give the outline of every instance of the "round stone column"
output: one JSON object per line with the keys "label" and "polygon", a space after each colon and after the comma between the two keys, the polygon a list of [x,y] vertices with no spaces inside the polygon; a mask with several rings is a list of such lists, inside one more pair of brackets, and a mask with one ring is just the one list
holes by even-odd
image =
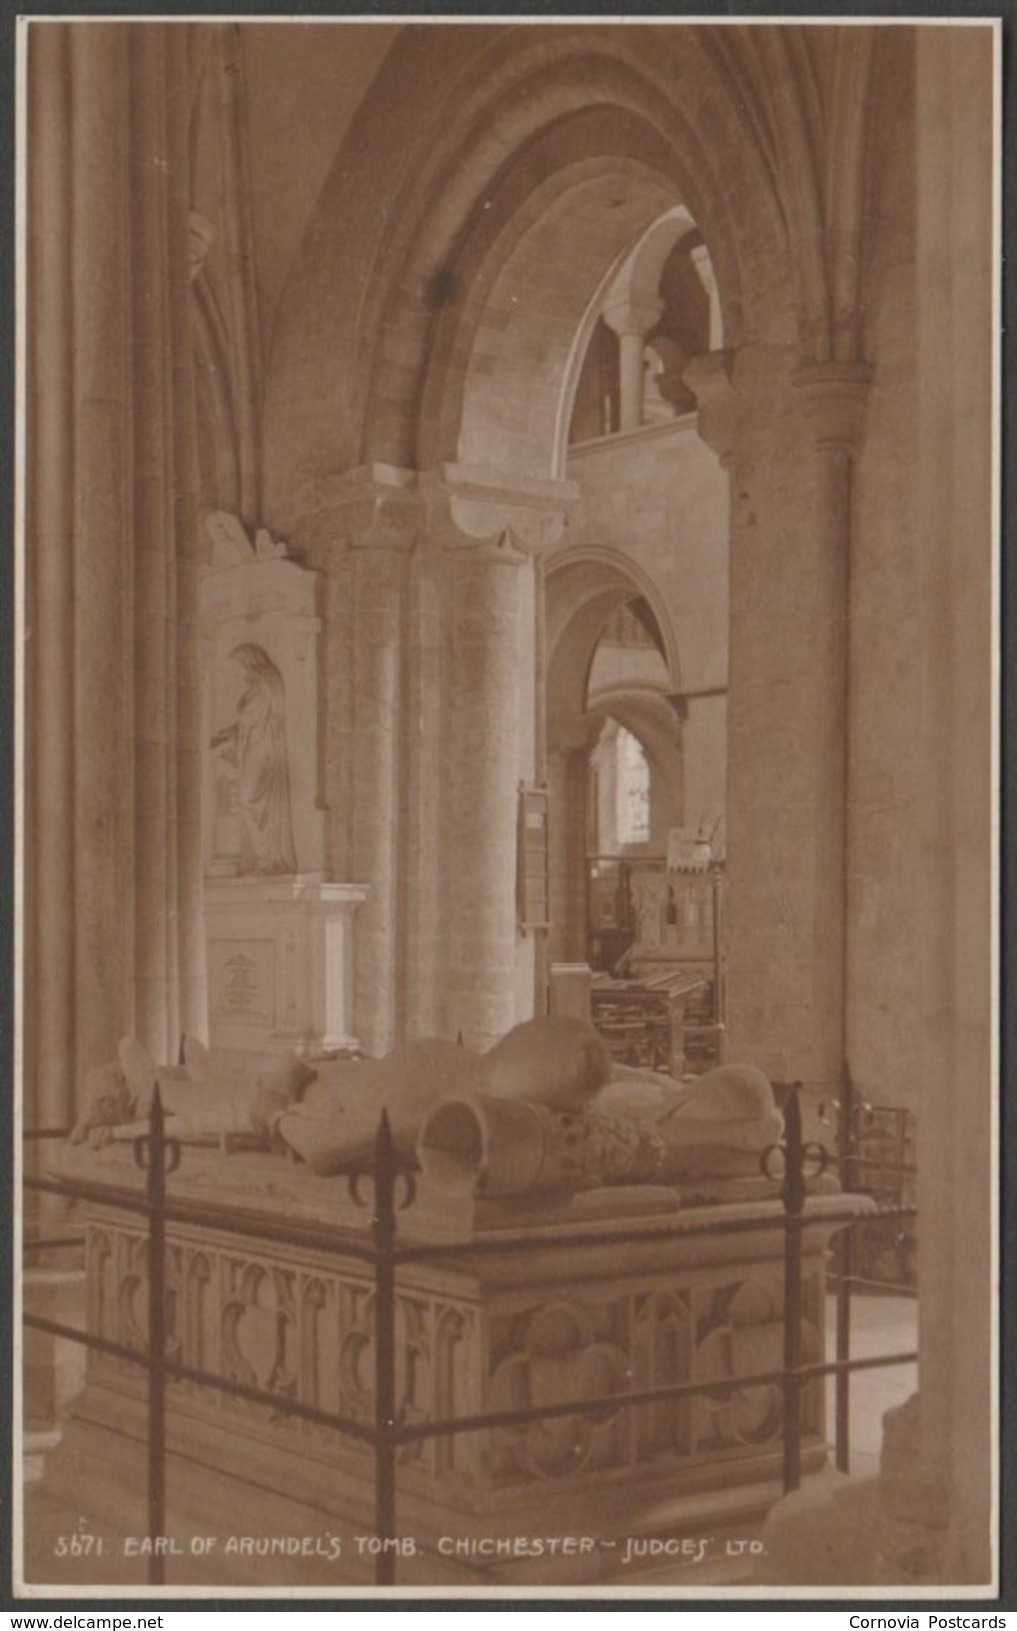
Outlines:
{"label": "round stone column", "polygon": [[73,525],[74,662],[73,769],[75,1076],[115,1054],[118,1036],[135,1025],[128,1007],[129,971],[134,965],[133,861],[135,797],[146,792],[142,768],[138,786],[125,742],[133,727],[133,676],[130,670],[129,602],[125,599],[125,556],[129,559],[131,468],[127,443],[132,399],[126,315],[131,305],[128,252],[131,104],[128,73],[128,32],[113,22],[70,30],[73,120],[73,341],[74,508]]}
{"label": "round stone column", "polygon": [[393,1046],[396,1028],[395,985],[399,815],[399,737],[405,559],[400,551],[368,545],[357,550],[354,558],[356,714],[354,728],[353,852],[355,877],[368,883],[371,891],[358,927],[356,987],[356,1023],[368,1053],[383,1054]]}
{"label": "round stone column", "polygon": [[590,747],[597,737],[601,722],[585,716],[567,719],[552,716],[548,722],[548,779],[550,790],[550,912],[549,959],[558,962],[586,962],[587,956],[588,921],[587,914],[587,828]]}
{"label": "round stone column", "polygon": [[406,613],[406,675],[404,732],[405,808],[401,900],[403,922],[400,983],[403,1033],[411,1037],[443,1035],[442,988],[444,949],[442,860],[444,813],[443,743],[445,739],[442,678],[453,634],[443,615],[443,552],[422,536],[410,560]]}
{"label": "round stone column", "polygon": [[638,429],[643,424],[643,403],[645,376],[644,349],[646,336],[657,322],[663,310],[663,302],[659,300],[636,302],[628,301],[608,306],[603,313],[604,321],[619,338],[620,388],[619,431]]}
{"label": "round stone column", "polygon": [[32,1119],[64,1124],[73,1118],[75,1089],[89,1069],[114,1057],[120,1036],[136,1033],[159,1060],[175,1056],[181,1029],[202,1030],[200,833],[196,817],[200,752],[196,615],[196,483],[187,273],[188,141],[169,110],[186,102],[189,73],[185,32],[153,24],[134,31],[102,22],[92,27],[34,30],[29,47],[33,129],[30,206],[33,302],[29,384],[33,418],[29,449],[29,683],[39,738],[27,779],[31,796],[26,1014],[26,1072],[38,1085]]}
{"label": "round stone column", "polygon": [[847,1021],[847,955],[849,874],[848,819],[852,736],[850,699],[851,635],[852,471],[854,451],[861,429],[871,372],[867,365],[831,362],[798,371],[793,380],[801,399],[812,444],[815,479],[815,540],[812,615],[822,636],[814,644],[812,678],[815,702],[813,817],[815,828],[815,858],[812,939],[814,974],[811,998],[821,1080],[839,1081],[848,1052]]}
{"label": "round stone column", "polygon": [[700,404],[699,431],[720,457],[732,481],[731,600],[728,717],[727,1013],[730,1056],[752,1059],[777,1078],[798,1077],[816,1089],[836,1094],[845,1061],[846,809],[848,786],[848,658],[850,634],[851,469],[865,402],[868,371],[860,365],[831,364],[792,373],[787,350],[760,346],[696,359],[685,375]]}
{"label": "round stone column", "polygon": [[930,1495],[924,1515],[941,1578],[955,1583],[990,1579],[990,1531],[1000,1512],[993,1488],[994,1384],[999,1375],[998,1278],[994,1262],[993,1189],[1000,1173],[994,1123],[1001,1085],[996,1054],[999,1020],[993,1003],[1000,880],[993,867],[999,792],[994,776],[998,567],[993,550],[999,493],[993,443],[998,436],[998,319],[992,304],[1000,273],[993,237],[1000,204],[992,160],[999,119],[990,90],[1002,47],[997,38],[995,62],[990,28],[932,28],[916,30],[917,143],[918,465],[914,480],[921,567],[914,609],[921,661],[920,784],[915,833],[923,884],[918,904],[921,1105],[918,1114],[920,1405],[911,1467],[905,1458],[897,1492],[906,1496],[917,1466]]}
{"label": "round stone column", "polygon": [[413,664],[414,642],[409,609],[413,559],[421,534],[415,473],[390,467],[366,466],[319,482],[319,505],[298,523],[293,535],[305,559],[323,573],[327,611],[322,647],[322,783],[326,808],[325,851],[330,874],[367,889],[355,928],[353,1030],[369,1055],[382,1057],[404,1036],[405,906],[407,891],[407,813],[411,802],[407,766],[407,698]]}
{"label": "round stone column", "polygon": [[27,499],[27,565],[25,686],[33,726],[26,747],[26,798],[32,805],[25,831],[28,908],[25,915],[25,966],[29,1013],[25,1027],[25,1126],[68,1126],[74,1114],[74,892],[73,761],[73,597],[72,534],[73,421],[68,388],[72,353],[71,223],[70,216],[72,149],[70,44],[68,26],[55,21],[33,31],[28,63],[29,187],[32,204],[28,217],[29,349],[28,436],[36,454],[30,465]]}
{"label": "round stone column", "polygon": [[506,539],[500,545],[465,541],[462,547],[446,547],[445,558],[452,635],[448,684],[448,728],[444,766],[450,815],[444,872],[448,881],[447,1006],[452,1028],[472,1047],[488,1048],[511,1028],[516,1019],[517,861],[518,785],[520,570],[527,558]]}
{"label": "round stone column", "polygon": [[382,1056],[392,1048],[399,1033],[398,1004],[400,857],[403,816],[403,697],[405,660],[404,623],[411,533],[377,524],[354,541],[352,560],[354,609],[353,677],[354,685],[352,820],[352,869],[354,880],[367,885],[369,893],[357,923],[354,1026],[368,1053]]}

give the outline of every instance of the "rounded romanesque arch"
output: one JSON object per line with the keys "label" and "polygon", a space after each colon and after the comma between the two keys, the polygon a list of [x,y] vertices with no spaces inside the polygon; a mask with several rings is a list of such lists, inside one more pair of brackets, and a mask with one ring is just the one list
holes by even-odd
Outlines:
{"label": "rounded romanesque arch", "polygon": [[[651,159],[653,145],[629,117],[594,113],[566,120],[524,154],[519,168],[537,174],[550,167],[551,175],[531,187],[513,169],[492,197],[492,228],[466,243],[462,254],[464,299],[444,312],[434,329],[414,457],[425,467],[441,459],[494,467],[508,475],[552,479],[564,475],[565,448],[583,320],[605,279],[640,231],[674,201],[674,194]],[[578,157],[589,141],[601,139],[610,125],[615,152],[600,158]]]}
{"label": "rounded romanesque arch", "polygon": [[[762,913],[751,892],[766,875],[787,779],[812,741],[830,859],[820,876],[840,876],[843,820],[837,756],[821,749],[843,735],[842,584],[812,567],[813,552],[839,560],[844,519],[830,449],[850,443],[867,376],[852,350],[862,194],[854,176],[862,157],[846,104],[863,93],[868,61],[838,29],[563,25],[401,29],[361,104],[323,186],[278,310],[264,393],[265,521],[328,570],[333,593],[328,729],[352,745],[348,778],[330,770],[331,852],[371,883],[358,964],[369,1033],[380,1042],[406,1026],[463,1024],[477,1038],[499,1033],[529,982],[512,921],[513,790],[541,770],[541,702],[531,682],[541,594],[532,556],[554,550],[583,490],[566,476],[566,427],[590,314],[647,228],[683,208],[700,232],[716,282],[724,343],[685,368],[698,405],[698,431],[731,473],[730,604],[739,650],[731,662],[730,725],[740,751],[730,818],[730,857],[742,868],[745,964],[754,959]],[[477,915],[474,942],[432,930],[437,913],[418,904],[443,865],[430,816],[440,804],[446,841],[472,865],[456,869],[444,912]],[[812,684],[787,687],[801,646],[771,633],[787,616],[784,579],[809,586],[812,601],[795,624],[822,629]],[[768,741],[775,700],[792,694],[802,714],[793,748]],[[354,783],[395,816],[385,829],[344,812],[343,789]],[[835,971],[815,1027],[825,1051],[839,1050]],[[822,964],[839,968],[842,910],[809,915],[823,926]],[[422,996],[414,992],[432,931],[449,966]],[[400,757],[425,672],[445,688],[411,727],[409,759]],[[781,570],[760,575],[765,551],[780,549]],[[818,483],[823,545],[808,513]],[[812,876],[790,855],[804,902]],[[506,675],[521,685],[519,705],[509,707]],[[829,147],[834,127],[842,131],[843,159]],[[471,778],[485,789],[485,802],[464,791]],[[416,942],[398,925],[417,914]],[[348,664],[364,685],[344,686]]]}
{"label": "rounded romanesque arch", "polygon": [[[717,51],[709,28],[443,28],[439,58],[432,30],[409,26],[388,55],[326,181],[287,286],[275,328],[266,389],[267,493],[278,526],[320,505],[322,481],[352,467],[382,462],[409,469],[459,455],[457,437],[468,419],[467,456],[484,450],[477,404],[486,405],[482,381],[504,362],[522,364],[552,345],[540,407],[542,458],[535,459],[536,435],[516,455],[526,474],[549,475],[547,448],[560,448],[560,433],[545,437],[554,373],[565,384],[570,345],[598,283],[653,220],[673,206],[685,205],[710,250],[730,346],[752,339],[784,341],[796,331],[795,262],[770,147],[746,112],[738,78]],[[542,242],[551,256],[540,289],[558,305],[553,313],[519,312],[542,264]]]}

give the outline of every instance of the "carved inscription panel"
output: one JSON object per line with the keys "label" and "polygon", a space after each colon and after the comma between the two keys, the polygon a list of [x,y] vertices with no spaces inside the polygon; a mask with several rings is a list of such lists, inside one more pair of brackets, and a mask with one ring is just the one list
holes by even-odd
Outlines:
{"label": "carved inscription panel", "polygon": [[210,1017],[234,1025],[247,1025],[257,1029],[276,1025],[276,946],[274,940],[239,940],[211,939],[209,945],[209,973]]}

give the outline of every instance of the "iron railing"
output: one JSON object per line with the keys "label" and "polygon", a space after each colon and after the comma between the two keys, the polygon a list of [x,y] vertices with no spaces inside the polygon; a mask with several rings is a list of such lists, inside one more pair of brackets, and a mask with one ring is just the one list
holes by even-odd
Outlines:
{"label": "iron railing", "polygon": [[[846,1361],[850,1353],[853,1294],[860,1291],[885,1295],[889,1291],[912,1298],[918,1294],[911,1272],[892,1282],[860,1271],[869,1259],[867,1244],[875,1230],[884,1231],[890,1226],[899,1247],[914,1243],[913,1223],[918,1213],[913,1199],[916,1168],[902,1139],[896,1150],[897,1158],[884,1161],[874,1158],[867,1146],[867,1131],[883,1116],[905,1119],[908,1114],[902,1110],[873,1107],[857,1093],[850,1070],[845,1066],[840,1099],[835,1103],[839,1178],[844,1192],[866,1193],[879,1203],[876,1216],[861,1220],[838,1234],[833,1257],[836,1302],[835,1351],[838,1362]],[[835,1385],[835,1408],[834,1456],[836,1469],[846,1473],[850,1467],[850,1425],[849,1370],[838,1370]]]}
{"label": "iron railing", "polygon": [[[740,1220],[711,1219],[707,1208],[694,1220],[685,1213],[678,1224],[590,1231],[576,1229],[541,1240],[541,1251],[671,1240],[691,1234],[712,1236],[778,1228],[784,1231],[783,1365],[778,1369],[627,1390],[517,1409],[490,1411],[420,1423],[399,1421],[396,1392],[396,1296],[401,1266],[532,1251],[532,1241],[518,1237],[435,1243],[400,1242],[397,1215],[415,1200],[416,1175],[398,1158],[387,1114],[382,1113],[374,1143],[372,1167],[348,1178],[353,1200],[365,1206],[364,1182],[371,1180],[373,1213],[369,1240],[308,1224],[301,1224],[167,1196],[166,1176],[180,1164],[180,1144],[168,1133],[158,1089],[153,1096],[148,1133],[135,1141],[135,1162],[147,1172],[145,1196],[91,1181],[25,1176],[26,1189],[121,1208],[148,1220],[148,1341],[143,1350],[26,1311],[25,1326],[146,1369],[148,1381],[147,1479],[149,1535],[166,1534],[166,1389],[170,1381],[187,1381],[327,1427],[374,1450],[375,1535],[382,1543],[375,1562],[375,1581],[381,1587],[395,1584],[397,1561],[397,1458],[401,1447],[431,1439],[707,1395],[718,1396],[765,1384],[782,1389],[783,1488],[790,1493],[801,1481],[803,1393],[807,1383],[834,1376],[836,1393],[835,1461],[845,1471],[849,1460],[849,1385],[854,1373],[917,1362],[917,1351],[850,1358],[851,1296],[862,1282],[850,1273],[850,1236],[859,1223],[854,1213],[823,1211],[821,1223],[842,1230],[837,1283],[836,1358],[825,1362],[803,1361],[803,1236],[810,1223],[807,1207],[809,1185],[831,1162],[822,1144],[803,1141],[799,1083],[778,1085],[784,1112],[784,1138],[762,1154],[763,1174],[780,1182],[781,1213]],[[167,1355],[165,1308],[166,1224],[176,1221],[227,1229],[233,1234],[302,1246],[327,1246],[337,1257],[371,1264],[374,1276],[374,1425],[195,1367]],[[154,1546],[147,1560],[150,1585],[165,1584],[164,1558]],[[880,1218],[914,1219],[914,1206],[879,1207]],[[26,1134],[30,1141],[64,1135],[61,1128]],[[842,1130],[852,1097],[849,1083],[840,1105]],[[33,1251],[57,1243],[34,1240]],[[841,1150],[841,1178],[850,1174]]]}

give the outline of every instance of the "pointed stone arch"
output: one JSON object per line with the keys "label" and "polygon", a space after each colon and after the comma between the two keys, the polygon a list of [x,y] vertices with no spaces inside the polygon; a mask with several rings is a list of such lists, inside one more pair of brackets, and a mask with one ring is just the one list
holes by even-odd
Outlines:
{"label": "pointed stone arch", "polygon": [[647,571],[621,550],[603,546],[577,546],[559,551],[549,562],[545,574],[548,713],[582,711],[587,708],[586,679],[602,628],[612,612],[636,598],[647,603],[660,636],[660,653],[667,668],[670,692],[681,690],[681,668],[677,637],[665,600]]}
{"label": "pointed stone arch", "polygon": [[[550,561],[545,575],[547,676],[546,687],[548,778],[551,790],[550,861],[551,889],[551,956],[586,958],[586,912],[585,843],[589,753],[610,713],[642,743],[674,809],[683,808],[683,773],[680,730],[667,698],[680,685],[680,668],[677,642],[667,607],[652,578],[620,550],[604,547],[565,549]],[[589,670],[604,627],[614,612],[636,599],[644,601],[659,636],[659,650],[668,674],[668,691],[639,690],[630,686],[599,694],[591,703],[588,687]]]}
{"label": "pointed stone arch", "polygon": [[627,685],[599,691],[591,700],[588,711],[593,718],[602,721],[612,718],[637,739],[643,749],[655,780],[662,791],[674,825],[680,824],[684,813],[684,782],[679,723],[666,697],[652,688]]}

